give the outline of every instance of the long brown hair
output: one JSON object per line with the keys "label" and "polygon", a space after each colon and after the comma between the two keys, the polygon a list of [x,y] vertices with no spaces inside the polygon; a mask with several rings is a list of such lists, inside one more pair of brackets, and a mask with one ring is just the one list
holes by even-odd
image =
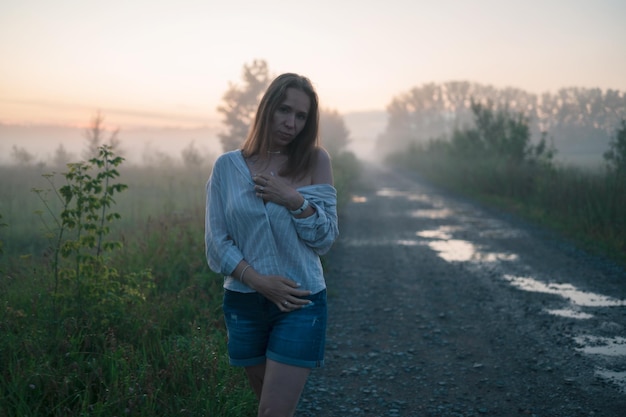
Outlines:
{"label": "long brown hair", "polygon": [[282,175],[300,178],[311,172],[314,168],[316,160],[316,150],[319,145],[318,133],[319,129],[319,106],[317,94],[310,80],[303,76],[293,73],[286,73],[279,76],[272,81],[260,101],[253,124],[242,147],[243,154],[246,158],[255,155],[265,155],[270,149],[273,116],[279,105],[286,99],[286,92],[288,88],[295,88],[305,93],[310,98],[310,107],[304,128],[298,135],[287,147],[288,159],[286,164],[279,173]]}

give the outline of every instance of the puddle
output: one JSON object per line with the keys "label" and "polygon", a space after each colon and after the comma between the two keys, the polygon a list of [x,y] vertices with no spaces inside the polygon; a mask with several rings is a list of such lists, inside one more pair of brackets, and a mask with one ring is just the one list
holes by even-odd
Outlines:
{"label": "puddle", "polygon": [[455,230],[450,227],[443,227],[439,229],[421,231],[416,233],[419,237],[427,238],[444,239],[431,241],[427,243],[430,248],[437,252],[440,257],[448,262],[486,262],[491,263],[501,261],[514,261],[518,259],[518,255],[506,253],[484,252],[479,250],[476,245],[468,241],[456,239],[451,239],[451,235],[448,232]]}
{"label": "puddle", "polygon": [[562,297],[570,301],[575,305],[587,307],[603,307],[626,306],[626,300],[622,300],[599,294],[583,291],[570,284],[557,284],[553,283],[547,284],[531,278],[525,277],[518,277],[510,275],[503,276],[514,286],[522,290],[557,295]]}
{"label": "puddle", "polygon": [[431,195],[425,194],[416,193],[412,192],[402,191],[392,188],[380,188],[376,193],[376,195],[381,197],[396,198],[405,198],[409,201],[417,202],[430,203],[434,202]]}
{"label": "puddle", "polygon": [[365,203],[369,200],[366,199],[368,198],[364,196],[353,195],[351,199],[352,202],[357,203]]}
{"label": "puddle", "polygon": [[581,347],[577,347],[576,350],[583,352],[587,354],[609,356],[626,356],[626,338],[617,336],[613,338],[587,335],[575,336],[574,341]]}
{"label": "puddle", "polygon": [[406,197],[410,194],[404,191],[400,191],[392,188],[382,188],[376,192],[376,195],[383,197],[397,198],[400,197]]}
{"label": "puddle", "polygon": [[594,317],[594,315],[586,313],[572,309],[549,309],[544,311],[550,314],[561,317],[577,319],[581,319],[582,320],[586,319],[590,319]]}
{"label": "puddle", "polygon": [[439,228],[434,230],[425,230],[417,232],[416,231],[416,235],[423,238],[434,239],[447,240],[452,239],[452,235],[450,233],[458,229],[458,227],[447,226],[443,226]]}
{"label": "puddle", "polygon": [[411,217],[415,217],[433,219],[441,219],[451,217],[454,212],[448,209],[444,208],[442,209],[423,209],[411,211],[409,214]]}
{"label": "puddle", "polygon": [[410,201],[417,202],[430,203],[432,202],[432,198],[430,196],[423,194],[411,194],[406,197]]}
{"label": "puddle", "polygon": [[439,240],[428,242],[428,246],[435,250],[441,258],[449,262],[459,262],[470,261],[476,253],[475,247],[472,243],[462,240],[449,239],[451,240]]}
{"label": "puddle", "polygon": [[416,246],[422,244],[416,240],[405,239],[395,240],[395,244],[402,246]]}
{"label": "puddle", "polygon": [[602,368],[598,368],[595,373],[600,377],[616,384],[619,388],[622,393],[626,394],[626,371],[612,371]]}

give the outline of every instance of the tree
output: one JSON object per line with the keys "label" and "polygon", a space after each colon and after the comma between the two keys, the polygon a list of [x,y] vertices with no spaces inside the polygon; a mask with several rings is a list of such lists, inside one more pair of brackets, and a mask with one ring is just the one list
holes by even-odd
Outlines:
{"label": "tree", "polygon": [[119,129],[115,129],[109,136],[108,141],[104,140],[106,129],[104,125],[104,118],[99,110],[92,119],[88,128],[85,130],[84,135],[87,143],[86,148],[83,154],[83,157],[88,160],[98,156],[100,146],[107,144],[115,153],[120,154],[120,141],[118,138]]}
{"label": "tree", "polygon": [[72,160],[73,156],[69,152],[64,146],[63,144],[59,144],[55,151],[53,159],[53,165],[56,167],[63,167],[68,164]]}
{"label": "tree", "polygon": [[528,127],[533,138],[541,137],[548,132],[559,146],[561,155],[584,153],[594,158],[600,157],[609,142],[612,129],[622,119],[626,117],[626,94],[618,91],[570,87],[561,89],[555,93],[534,94],[515,88],[496,88],[492,86],[462,81],[439,84],[424,84],[394,98],[387,107],[388,121],[385,131],[379,136],[378,147],[384,153],[402,150],[411,142],[425,144],[431,139],[450,135],[457,130],[462,130],[474,122],[470,104],[472,100],[483,105],[489,104],[494,112],[504,109],[522,115],[528,119]]}
{"label": "tree", "polygon": [[181,156],[184,166],[188,168],[196,168],[200,167],[203,163],[204,159],[200,152],[196,147],[194,141],[191,141],[181,152]]}
{"label": "tree", "polygon": [[218,134],[224,151],[234,150],[239,148],[244,141],[247,135],[255,115],[256,109],[262,95],[269,85],[271,79],[266,61],[262,60],[254,60],[252,64],[244,65],[242,76],[243,84],[242,86],[233,83],[229,83],[229,88],[222,98],[224,104],[217,107],[218,112],[222,114],[224,118],[223,122],[226,127],[227,131],[223,133]]}
{"label": "tree", "polygon": [[349,144],[349,131],[346,126],[343,117],[335,110],[320,110],[320,135],[322,144],[328,151],[332,155],[338,155]]}
{"label": "tree", "polygon": [[18,147],[15,145],[13,145],[12,150],[12,156],[15,161],[20,165],[25,166],[31,165],[35,160],[35,156],[22,147]]}
{"label": "tree", "polygon": [[[242,77],[243,81],[242,87],[231,83],[229,88],[223,96],[223,104],[218,107],[218,111],[224,116],[224,121],[227,131],[223,133],[218,134],[224,151],[234,150],[240,148],[248,134],[250,128],[253,122],[258,105],[263,94],[269,85],[273,76],[271,76],[266,61],[262,60],[255,60],[251,65],[244,65]],[[338,153],[349,143],[349,133],[340,114],[336,110],[320,111],[320,136],[324,145],[332,155]]]}

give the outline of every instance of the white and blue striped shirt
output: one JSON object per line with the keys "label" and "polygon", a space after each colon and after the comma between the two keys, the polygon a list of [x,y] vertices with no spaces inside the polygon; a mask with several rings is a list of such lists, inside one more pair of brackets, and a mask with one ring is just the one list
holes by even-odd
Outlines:
{"label": "white and blue striped shirt", "polygon": [[299,218],[292,216],[286,207],[270,202],[265,203],[255,195],[254,183],[241,151],[226,152],[216,160],[211,176],[207,184],[207,193],[205,233],[206,254],[209,266],[215,272],[225,275],[224,288],[240,292],[254,292],[249,287],[230,276],[238,264],[244,259],[260,274],[285,276],[299,283],[302,289],[316,293],[326,288],[320,257],[330,249],[339,233],[336,205],[337,197],[335,188],[329,184],[317,184],[300,187],[299,191],[315,209],[315,213],[309,217]]}

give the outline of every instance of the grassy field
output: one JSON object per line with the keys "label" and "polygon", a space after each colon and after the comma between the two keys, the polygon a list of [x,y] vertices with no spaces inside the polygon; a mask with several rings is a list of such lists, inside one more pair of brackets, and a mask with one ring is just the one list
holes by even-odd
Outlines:
{"label": "grassy field", "polygon": [[574,241],[588,250],[608,257],[626,266],[626,177],[607,170],[591,170],[554,164],[545,165],[534,163],[510,164],[505,160],[496,158],[455,156],[433,149],[414,147],[389,159],[390,164],[415,171],[430,181],[453,191],[514,213],[535,223],[545,226]]}
{"label": "grassy field", "polygon": [[[255,415],[255,400],[241,369],[228,366],[226,338],[221,312],[222,278],[209,270],[204,257],[204,188],[211,167],[127,167],[119,166],[119,181],[129,188],[115,196],[116,203],[109,210],[121,213],[121,220],[112,223],[106,239],[121,243],[124,247],[98,256],[97,271],[87,255],[71,256],[60,265],[60,273],[54,274],[54,240],[45,236],[56,230],[55,219],[64,207],[54,192],[65,183],[63,176],[56,176],[51,184],[37,167],[0,167],[0,225],[1,254],[0,259],[0,364],[0,394],[3,398],[0,416],[173,416],[236,416]],[[349,190],[358,174],[358,161],[349,153],[334,158],[335,178],[341,205],[348,199]],[[46,204],[31,188],[38,188]]]}

